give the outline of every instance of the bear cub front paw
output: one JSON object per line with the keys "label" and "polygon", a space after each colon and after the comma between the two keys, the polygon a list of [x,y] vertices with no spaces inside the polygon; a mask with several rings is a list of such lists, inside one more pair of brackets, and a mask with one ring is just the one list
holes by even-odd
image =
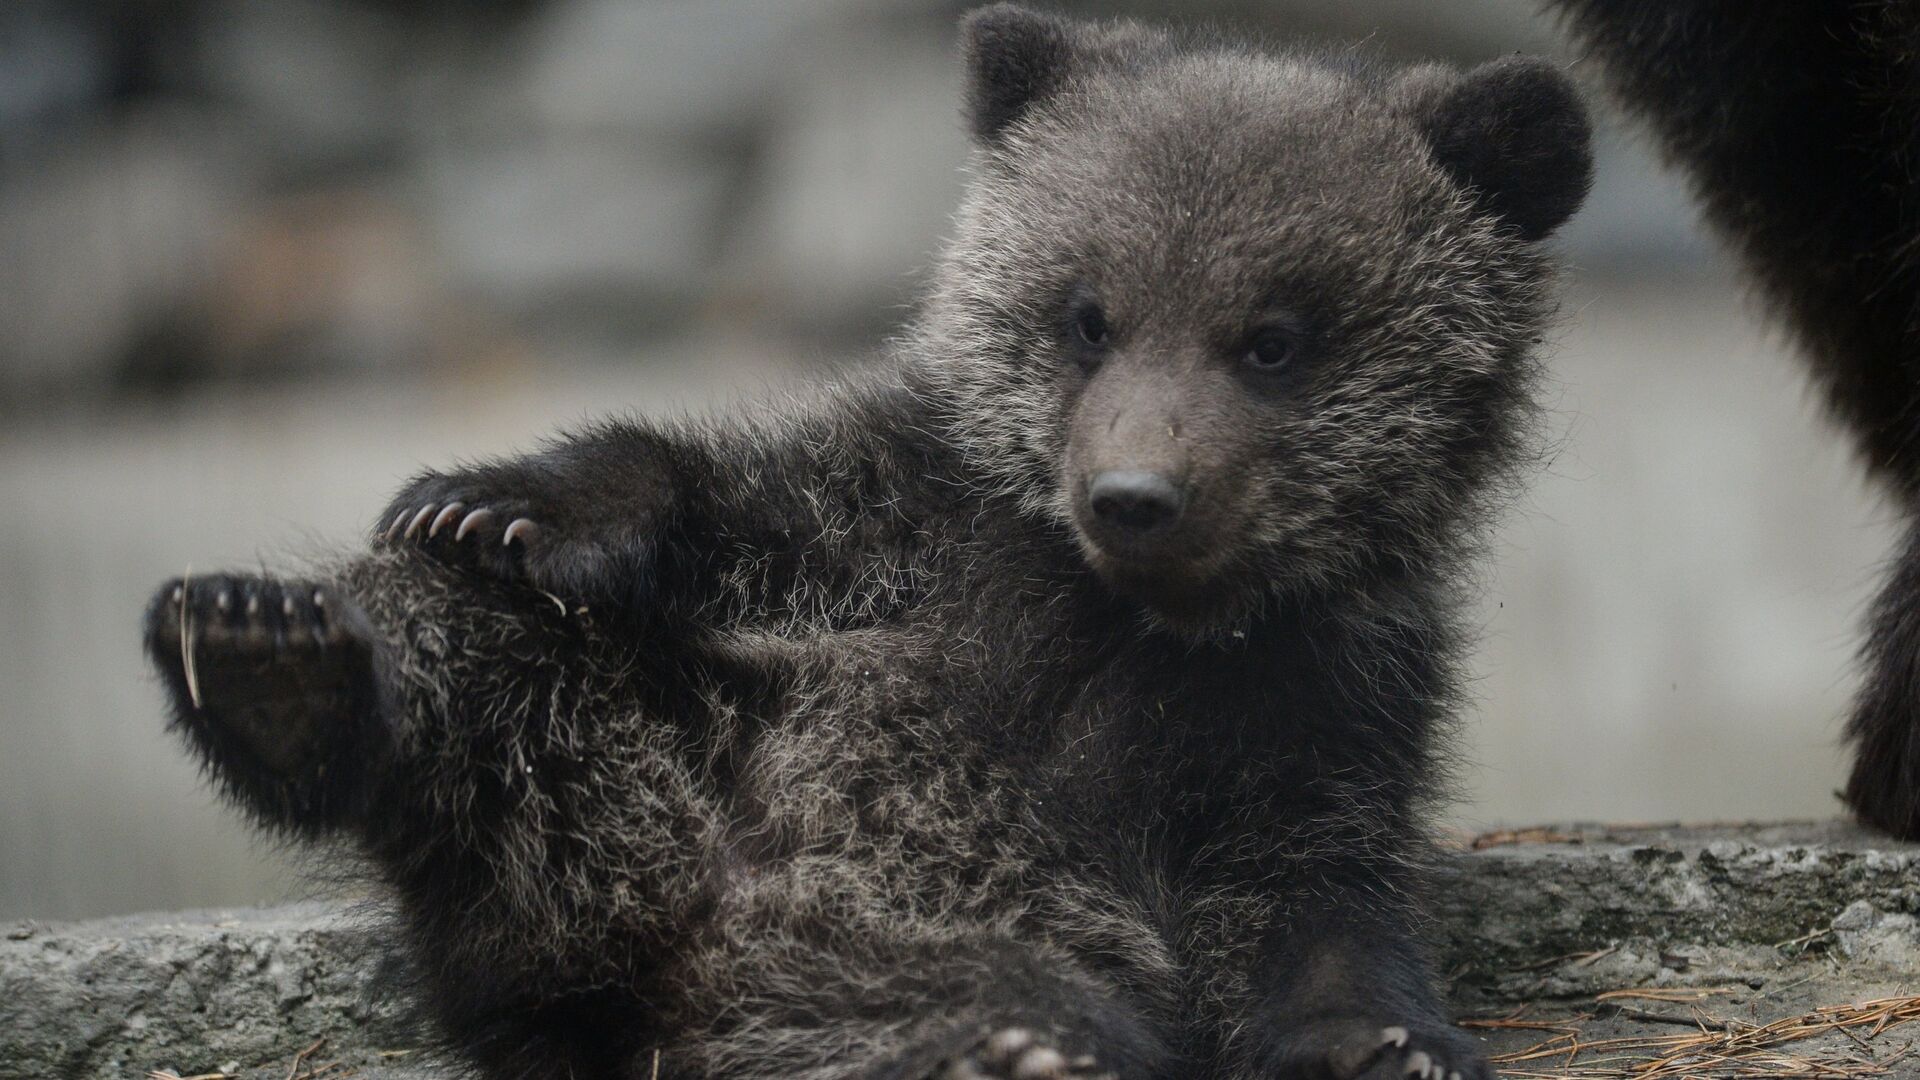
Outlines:
{"label": "bear cub front paw", "polygon": [[383,514],[376,527],[375,546],[419,551],[452,566],[504,582],[524,584],[560,598],[627,601],[637,598],[651,581],[651,515],[612,495],[601,497],[572,492],[566,477],[523,465],[484,467],[452,474],[428,473],[407,486]]}
{"label": "bear cub front paw", "polygon": [[527,566],[525,556],[540,541],[542,530],[532,492],[511,490],[518,485],[503,484],[499,478],[477,473],[461,475],[432,474],[411,483],[384,513],[375,542],[387,546],[412,545],[450,560],[458,560],[506,578],[518,576]]}

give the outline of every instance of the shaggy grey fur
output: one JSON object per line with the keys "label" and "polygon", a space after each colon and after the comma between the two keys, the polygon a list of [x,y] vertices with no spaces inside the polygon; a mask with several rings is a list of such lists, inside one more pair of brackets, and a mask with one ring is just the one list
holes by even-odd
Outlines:
{"label": "shaggy grey fur", "polygon": [[[1460,565],[1519,454],[1549,275],[1537,242],[1572,211],[1587,186],[1586,122],[1563,77],[1537,61],[1507,60],[1463,75],[1179,38],[1132,24],[1082,25],[1002,5],[971,16],[966,27],[977,173],[924,312],[870,378],[746,417],[700,425],[604,424],[525,457],[420,477],[383,515],[374,548],[316,584],[220,577],[163,589],[150,612],[149,650],[175,695],[177,723],[228,793],[270,827],[352,841],[392,890],[423,1000],[461,1056],[488,1076],[847,1077],[1488,1077],[1472,1040],[1446,1024],[1418,932],[1440,727],[1456,699]],[[1149,476],[1168,499],[1152,523],[1100,507],[1094,479]]]}

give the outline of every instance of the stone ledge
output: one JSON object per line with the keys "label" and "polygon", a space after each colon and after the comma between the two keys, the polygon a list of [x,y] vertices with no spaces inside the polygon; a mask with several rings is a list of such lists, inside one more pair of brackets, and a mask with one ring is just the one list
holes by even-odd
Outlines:
{"label": "stone ledge", "polygon": [[263,909],[201,910],[131,916],[62,924],[15,923],[0,942],[0,1078],[143,1077],[151,1070],[170,1070],[182,1076],[237,1071],[251,1080],[266,1063],[280,1063],[276,1076],[285,1078],[291,1057],[322,1038],[334,1057],[358,1064],[383,1061],[379,1051],[408,1048],[418,1040],[403,1025],[399,1003],[383,987],[381,960],[362,918],[344,904],[311,902]]}
{"label": "stone ledge", "polygon": [[[1687,1030],[1694,998],[1717,1017],[1736,1013],[1757,1023],[1836,1002],[1920,995],[1920,845],[1898,844],[1845,824],[1811,823],[1698,827],[1571,827],[1492,834],[1462,846],[1440,904],[1444,964],[1463,1012],[1473,1015],[1585,1016],[1583,1039]],[[293,1074],[294,1056],[319,1041],[305,1068],[340,1062],[361,1077],[423,1078],[435,1075],[389,993],[363,921],[341,904],[308,903],[268,909],[182,912],[53,925],[13,924],[0,942],[0,1078],[144,1076],[149,1070],[283,1078]],[[1834,1051],[1880,1061],[1917,1036],[1895,1027],[1872,1039],[1828,1035]],[[1486,1032],[1492,1050],[1511,1051],[1545,1038],[1539,1030],[1503,1028]],[[1630,988],[1653,996],[1628,999],[1596,996]]]}
{"label": "stone ledge", "polygon": [[[1553,971],[1552,960],[1614,946],[1618,952],[1652,949],[1671,957],[1760,950],[1775,954],[1828,954],[1856,967],[1920,972],[1920,936],[1914,921],[1920,910],[1920,844],[1900,843],[1844,822],[1765,825],[1671,826],[1582,826],[1482,836],[1460,857],[1453,889],[1442,900],[1442,937],[1451,971],[1459,971],[1459,989],[1498,1001],[1538,995],[1567,996],[1590,992],[1596,984],[1584,977],[1556,975],[1543,989],[1516,979],[1513,972]],[[1654,979],[1652,969],[1634,972]]]}

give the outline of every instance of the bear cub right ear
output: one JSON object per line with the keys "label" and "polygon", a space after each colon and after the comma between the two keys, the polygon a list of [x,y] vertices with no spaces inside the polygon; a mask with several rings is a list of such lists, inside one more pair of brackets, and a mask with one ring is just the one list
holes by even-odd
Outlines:
{"label": "bear cub right ear", "polygon": [[1483,211],[1515,227],[1522,240],[1533,241],[1546,237],[1571,217],[1585,199],[1592,177],[1589,118],[1568,76],[1546,60],[1529,57],[1510,57],[1481,65],[1462,75],[1422,85],[1416,99],[1416,117],[1430,144],[1435,161],[1471,192]]}
{"label": "bear cub right ear", "polygon": [[966,103],[972,133],[981,143],[992,144],[1034,104],[1052,95],[1064,84],[1074,67],[1076,48],[1074,26],[1060,19],[1010,3],[1001,3],[972,12],[962,23],[967,77]]}

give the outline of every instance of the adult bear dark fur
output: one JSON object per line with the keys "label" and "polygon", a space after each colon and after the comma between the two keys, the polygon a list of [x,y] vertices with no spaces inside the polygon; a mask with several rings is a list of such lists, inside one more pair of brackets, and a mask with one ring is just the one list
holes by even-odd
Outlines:
{"label": "adult bear dark fur", "polygon": [[1844,797],[1861,819],[1906,839],[1920,839],[1920,261],[1920,7],[1908,0],[1814,3],[1786,0],[1731,5],[1711,0],[1557,0],[1573,30],[1590,46],[1620,97],[1658,132],[1672,158],[1690,172],[1711,219],[1734,243],[1762,290],[1797,334],[1835,415],[1854,430],[1866,465],[1888,488],[1909,519],[1908,540],[1872,609],[1864,658],[1867,676],[1846,731],[1856,754]]}
{"label": "adult bear dark fur", "polygon": [[524,457],[418,478],[382,517],[374,550],[313,581],[223,576],[168,585],[150,609],[149,650],[173,694],[177,725],[231,798],[271,828],[355,844],[391,890],[426,1003],[461,1058],[489,1077],[1309,1077],[1489,1077],[1473,1040],[1447,1024],[1416,929],[1430,882],[1424,804],[1444,770],[1437,745],[1458,686],[1457,586],[1494,494],[1521,461],[1534,349],[1551,305],[1542,239],[1575,208],[1588,181],[1585,116],[1563,76],[1540,62],[1509,59],[1464,74],[1184,40],[1132,24],[1081,25],[1002,5],[966,22],[976,174],[922,316],[871,377],[802,402],[700,426],[609,422]]}

